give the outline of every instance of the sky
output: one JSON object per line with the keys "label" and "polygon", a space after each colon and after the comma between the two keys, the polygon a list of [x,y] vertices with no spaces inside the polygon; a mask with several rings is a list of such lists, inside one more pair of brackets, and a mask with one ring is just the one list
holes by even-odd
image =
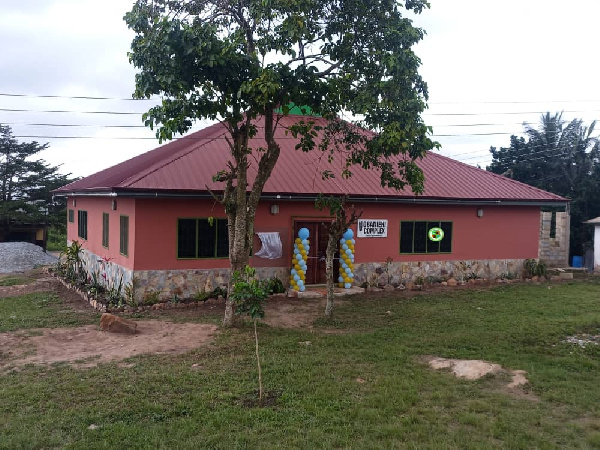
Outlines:
{"label": "sky", "polygon": [[[542,113],[563,111],[565,120],[580,118],[587,123],[600,118],[600,105],[597,19],[600,15],[600,2],[593,0],[505,0],[501,2],[474,0],[430,0],[431,8],[414,18],[415,24],[426,31],[425,39],[414,48],[422,61],[421,74],[429,86],[429,107],[423,116],[426,123],[433,127],[434,137],[442,146],[440,153],[466,163],[483,167],[490,162],[489,146],[508,146],[511,134],[520,135],[524,122],[536,126]],[[0,60],[0,123],[10,126],[20,141],[50,143],[39,156],[54,165],[61,165],[61,172],[84,177],[159,146],[153,132],[143,126],[141,116],[155,101],[132,101],[135,71],[128,61],[127,53],[133,36],[122,19],[133,3],[129,0],[0,0],[0,40],[3,44]],[[110,98],[101,100],[67,98],[76,96]],[[194,129],[204,128],[209,122],[199,122]]]}

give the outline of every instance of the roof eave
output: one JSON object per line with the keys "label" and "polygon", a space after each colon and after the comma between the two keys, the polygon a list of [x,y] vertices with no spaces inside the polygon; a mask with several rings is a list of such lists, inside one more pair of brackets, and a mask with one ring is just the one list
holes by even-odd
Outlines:
{"label": "roof eave", "polygon": [[[362,203],[370,202],[381,203],[426,204],[462,205],[485,206],[501,205],[508,206],[541,206],[566,207],[570,201],[569,199],[549,199],[545,200],[539,199],[470,199],[448,198],[385,196],[354,196],[350,195],[347,200]],[[180,198],[199,199],[214,198],[208,191],[180,191],[156,190],[97,189],[93,190],[67,191],[54,192],[55,196],[125,197],[139,198]],[[260,197],[264,200],[295,201],[315,201],[319,194],[285,194],[265,193]]]}

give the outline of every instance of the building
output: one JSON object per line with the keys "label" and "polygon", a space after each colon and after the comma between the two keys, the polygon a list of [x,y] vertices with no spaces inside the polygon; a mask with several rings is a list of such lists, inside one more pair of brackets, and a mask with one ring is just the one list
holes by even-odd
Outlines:
{"label": "building", "polygon": [[[491,278],[520,272],[525,258],[538,258],[541,206],[565,207],[567,199],[431,152],[418,162],[426,178],[424,195],[416,196],[410,191],[398,191],[381,186],[379,172],[353,168],[353,177],[322,180],[320,174],[325,168],[339,174],[340,159],[329,162],[318,149],[307,153],[295,149],[297,142],[283,129],[299,119],[292,115],[282,119],[277,131],[282,153],[266,186],[256,215],[253,265],[262,277],[273,276],[288,280],[294,240],[300,227],[310,229],[310,248],[306,284],[324,283],[324,255],[329,218],[328,212],[314,209],[317,193],[349,195],[350,204],[363,211],[361,229],[355,228],[355,283],[361,284],[370,277],[387,276],[398,282],[420,277],[471,276]],[[137,295],[141,298],[157,291],[162,298],[191,296],[209,284],[216,285],[226,283],[229,267],[225,211],[212,198],[207,189],[218,190],[223,187],[211,177],[225,167],[229,152],[224,126],[217,124],[58,189],[54,194],[68,197],[68,241],[83,240],[84,258],[89,271],[105,274],[109,283],[138,281]],[[262,258],[260,232],[273,238],[274,246],[280,241],[280,256],[273,259]],[[441,228],[445,234],[441,241],[431,241],[427,235],[431,228]],[[267,145],[258,135],[250,144],[255,148]]]}

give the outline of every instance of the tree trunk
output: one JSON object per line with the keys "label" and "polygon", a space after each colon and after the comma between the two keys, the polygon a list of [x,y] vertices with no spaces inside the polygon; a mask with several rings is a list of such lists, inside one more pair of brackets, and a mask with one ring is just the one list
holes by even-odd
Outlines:
{"label": "tree trunk", "polygon": [[327,297],[325,313],[326,318],[330,320],[333,316],[334,300],[334,295],[335,275],[333,272],[333,263],[337,240],[337,228],[336,224],[332,224],[329,233],[328,243],[326,251],[326,277]]}

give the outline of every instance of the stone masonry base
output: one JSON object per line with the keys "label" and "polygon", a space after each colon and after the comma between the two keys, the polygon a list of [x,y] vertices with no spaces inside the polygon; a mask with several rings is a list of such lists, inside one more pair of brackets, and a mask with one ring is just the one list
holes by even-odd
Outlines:
{"label": "stone masonry base", "polygon": [[[107,287],[114,288],[121,284],[123,291],[127,285],[135,284],[135,299],[139,302],[144,302],[150,299],[154,301],[168,301],[176,297],[180,299],[192,298],[200,292],[210,292],[217,287],[225,287],[229,279],[229,269],[154,270],[133,271],[84,250],[81,255],[85,268],[89,275],[95,273],[99,281]],[[524,262],[523,258],[502,260],[440,261],[414,262],[364,263],[355,264],[355,284],[360,285],[366,282],[372,285],[396,284],[432,280],[439,281],[450,278],[461,280],[472,278],[488,279],[520,277]],[[259,278],[264,279],[274,277],[280,278],[286,287],[289,279],[289,267],[262,268],[256,268]]]}

